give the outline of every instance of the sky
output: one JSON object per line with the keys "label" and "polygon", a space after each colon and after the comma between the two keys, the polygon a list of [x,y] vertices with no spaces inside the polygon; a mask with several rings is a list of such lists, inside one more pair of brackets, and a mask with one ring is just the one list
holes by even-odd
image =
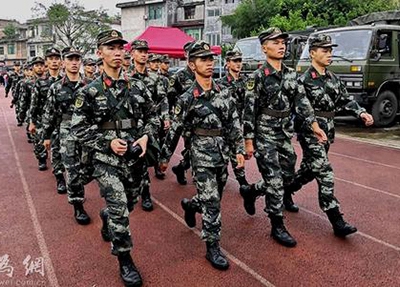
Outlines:
{"label": "sky", "polygon": [[[35,2],[39,2],[47,6],[48,6],[55,2],[58,3],[63,3],[65,0],[8,0],[6,1],[2,0],[0,8],[0,19],[13,19],[17,20],[22,23],[23,23],[27,20],[32,18],[32,13],[31,8],[35,6]],[[131,0],[78,0],[78,2],[84,6],[87,10],[98,9],[102,6],[103,8],[107,10],[110,15],[113,15],[117,13],[120,13],[121,9],[115,7],[117,3],[129,2]]]}

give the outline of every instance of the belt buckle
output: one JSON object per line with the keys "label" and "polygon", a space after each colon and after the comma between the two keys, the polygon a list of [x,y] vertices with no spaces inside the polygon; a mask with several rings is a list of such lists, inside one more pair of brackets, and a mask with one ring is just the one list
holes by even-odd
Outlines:
{"label": "belt buckle", "polygon": [[121,129],[127,129],[131,128],[131,120],[129,119],[124,119],[120,121]]}

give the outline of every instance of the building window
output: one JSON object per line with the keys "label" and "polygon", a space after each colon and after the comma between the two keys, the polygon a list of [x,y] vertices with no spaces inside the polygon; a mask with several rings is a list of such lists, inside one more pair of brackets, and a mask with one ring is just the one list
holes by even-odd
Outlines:
{"label": "building window", "polygon": [[34,45],[30,45],[29,48],[29,56],[31,57],[35,57],[36,55],[36,50]]}
{"label": "building window", "polygon": [[220,16],[220,9],[210,9],[206,11],[208,12],[207,13],[208,17],[211,17]]}
{"label": "building window", "polygon": [[219,33],[217,34],[209,34],[207,35],[207,39],[210,45],[214,46],[215,45],[220,45],[221,39],[220,40],[220,35]]}
{"label": "building window", "polygon": [[152,5],[154,6],[149,6],[149,14],[148,19],[150,20],[161,19],[162,17],[162,6],[158,5]]}
{"label": "building window", "polygon": [[2,45],[0,48],[0,55],[4,55],[4,48]]}
{"label": "building window", "polygon": [[225,0],[225,4],[231,4],[235,3],[235,0]]}
{"label": "building window", "polygon": [[42,28],[42,37],[51,37],[53,33],[53,30],[51,25],[49,23],[48,25],[44,25]]}
{"label": "building window", "polygon": [[191,19],[195,19],[195,6],[190,6],[188,7],[184,7],[184,12],[185,20]]}
{"label": "building window", "polygon": [[196,28],[192,29],[188,28],[190,29],[184,29],[184,32],[195,39],[198,40],[202,39],[202,35],[201,30],[200,28]]}
{"label": "building window", "polygon": [[15,54],[15,44],[8,44],[8,54],[11,55]]}

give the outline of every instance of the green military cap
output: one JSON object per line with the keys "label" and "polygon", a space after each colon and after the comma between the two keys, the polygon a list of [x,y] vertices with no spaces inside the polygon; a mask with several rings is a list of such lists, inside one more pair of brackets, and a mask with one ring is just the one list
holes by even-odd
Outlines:
{"label": "green military cap", "polygon": [[148,60],[149,62],[160,61],[161,61],[161,56],[157,54],[150,54]]}
{"label": "green military cap", "polygon": [[59,49],[53,47],[48,49],[45,52],[45,57],[56,56],[57,56],[61,57],[61,53]]}
{"label": "green military cap", "polygon": [[105,30],[107,31],[100,32],[97,37],[97,47],[102,46],[100,45],[105,45],[118,42],[126,45],[127,41],[123,39],[122,33],[116,30]]}
{"label": "green military cap", "polygon": [[89,65],[96,65],[96,61],[94,59],[90,58],[86,58],[83,60],[83,64],[84,66]]}
{"label": "green military cap", "polygon": [[188,48],[188,52],[189,58],[194,57],[205,57],[217,55],[215,53],[211,51],[211,49],[210,45],[206,42],[202,40],[200,40],[191,44]]}
{"label": "green military cap", "polygon": [[237,51],[229,51],[226,53],[226,57],[225,57],[227,61],[230,60],[242,59],[242,53],[236,50]]}
{"label": "green military cap", "polygon": [[309,48],[317,47],[326,48],[336,47],[339,45],[331,43],[333,42],[330,36],[325,34],[318,34],[316,35],[310,36],[308,40],[309,46]]}
{"label": "green military cap", "polygon": [[31,61],[31,65],[33,65],[37,63],[41,63],[44,64],[45,62],[45,61],[42,57],[36,56],[38,57],[34,57]]}
{"label": "green military cap", "polygon": [[67,47],[62,50],[62,57],[64,58],[74,56],[82,57],[82,55],[80,51],[73,47]]}
{"label": "green military cap", "polygon": [[168,55],[166,53],[164,56],[163,54],[160,58],[161,62],[164,63],[170,63],[170,60]]}
{"label": "green military cap", "polygon": [[98,60],[97,58],[96,65],[98,66],[103,65],[103,61],[100,57]]}
{"label": "green military cap", "polygon": [[21,66],[21,65],[20,61],[14,61],[13,64],[15,66]]}
{"label": "green military cap", "polygon": [[131,56],[129,52],[125,52],[124,57],[124,59],[131,59]]}
{"label": "green military cap", "polygon": [[188,52],[188,51],[192,44],[193,44],[197,41],[189,41],[191,42],[187,42],[183,47],[184,50],[187,54]]}
{"label": "green military cap", "polygon": [[146,40],[140,39],[136,39],[138,40],[134,40],[131,44],[131,48],[132,50],[136,49],[136,50],[140,49],[149,50],[148,42]]}
{"label": "green military cap", "polygon": [[274,27],[272,27],[260,33],[258,37],[260,41],[261,45],[262,44],[267,40],[271,40],[279,38],[287,39],[289,36],[287,33],[283,33],[280,28]]}

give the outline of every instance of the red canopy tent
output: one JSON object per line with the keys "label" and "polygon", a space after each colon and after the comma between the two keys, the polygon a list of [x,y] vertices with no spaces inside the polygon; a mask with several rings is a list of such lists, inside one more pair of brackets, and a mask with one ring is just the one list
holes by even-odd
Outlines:
{"label": "red canopy tent", "polygon": [[[163,54],[167,54],[173,58],[185,58],[183,47],[186,43],[190,41],[194,41],[195,39],[185,33],[181,30],[177,28],[169,27],[165,27],[149,26],[143,33],[135,39],[143,39],[147,41],[150,49],[149,50],[150,53]],[[217,46],[212,46],[211,49],[215,54],[221,54],[221,47]],[[130,44],[127,44],[126,48],[130,50]]]}

